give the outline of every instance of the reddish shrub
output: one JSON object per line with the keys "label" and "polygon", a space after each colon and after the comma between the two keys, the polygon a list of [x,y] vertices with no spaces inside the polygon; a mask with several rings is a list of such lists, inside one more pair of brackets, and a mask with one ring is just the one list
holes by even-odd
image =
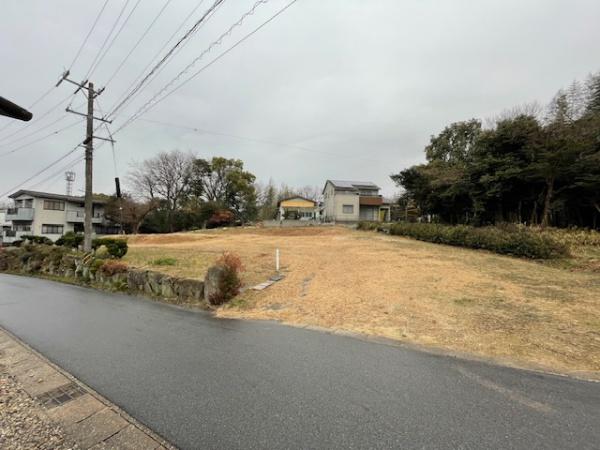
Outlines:
{"label": "reddish shrub", "polygon": [[214,228],[218,227],[227,226],[233,223],[235,219],[235,215],[231,211],[227,210],[218,210],[210,217],[207,223],[207,228]]}
{"label": "reddish shrub", "polygon": [[128,268],[127,264],[118,261],[112,260],[107,260],[100,266],[99,270],[103,275],[108,276],[112,276],[116,274],[123,273],[127,272]]}
{"label": "reddish shrub", "polygon": [[223,270],[223,276],[221,279],[218,294],[212,296],[210,300],[211,304],[218,305],[224,303],[234,297],[238,294],[242,285],[240,274],[244,269],[240,257],[234,253],[224,252],[222,256],[217,260],[216,265],[221,267]]}

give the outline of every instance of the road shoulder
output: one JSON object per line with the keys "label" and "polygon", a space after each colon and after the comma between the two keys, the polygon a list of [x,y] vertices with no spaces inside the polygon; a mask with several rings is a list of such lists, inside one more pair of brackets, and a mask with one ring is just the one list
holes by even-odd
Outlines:
{"label": "road shoulder", "polygon": [[[28,410],[22,412],[30,417],[23,418],[26,424],[32,416],[43,426],[52,430],[52,434],[62,441],[63,448],[94,449],[171,449],[175,448],[155,433],[134,419],[118,407],[48,360],[9,332],[0,327],[0,365],[3,375],[3,403],[6,408],[12,399],[21,398],[16,404]],[[13,436],[13,441],[18,440],[20,436]]]}

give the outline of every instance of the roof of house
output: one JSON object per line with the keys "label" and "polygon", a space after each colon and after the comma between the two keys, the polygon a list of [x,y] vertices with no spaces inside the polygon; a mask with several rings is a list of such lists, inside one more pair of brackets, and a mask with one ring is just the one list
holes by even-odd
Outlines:
{"label": "roof of house", "polygon": [[353,190],[363,188],[376,189],[380,189],[375,183],[367,181],[360,181],[338,180],[327,180],[326,183],[328,182],[332,184],[336,189],[344,189]]}
{"label": "roof of house", "polygon": [[284,198],[278,201],[277,205],[280,206],[281,203],[285,201],[296,199],[300,199],[313,203],[315,206],[317,203],[315,200],[311,199],[301,196],[293,196],[291,197]]}
{"label": "roof of house", "polygon": [[[14,193],[10,195],[9,194],[9,198],[16,198],[22,195],[28,195],[32,197],[50,199],[60,200],[81,203],[85,201],[85,198],[82,196],[71,196],[67,195],[44,192],[35,191],[29,190],[19,190]],[[100,204],[104,204],[108,201],[97,197],[93,199],[93,203]]]}

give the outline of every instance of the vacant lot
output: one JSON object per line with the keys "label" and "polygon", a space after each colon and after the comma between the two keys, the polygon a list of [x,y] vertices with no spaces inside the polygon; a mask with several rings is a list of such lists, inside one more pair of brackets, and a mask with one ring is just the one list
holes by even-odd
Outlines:
{"label": "vacant lot", "polygon": [[[234,229],[163,235],[130,237],[130,252],[125,259],[132,265],[145,266],[177,275],[202,278],[207,267],[225,250],[240,254],[247,269],[243,277],[247,286],[259,283],[274,273],[274,252],[279,247],[285,279],[263,291],[245,291],[232,305],[219,309],[218,316],[275,319],[294,324],[307,324],[379,335],[410,342],[504,359],[517,364],[537,365],[566,372],[600,372],[600,276],[598,272],[568,269],[484,252],[443,246],[369,232],[353,231],[343,228],[308,228],[304,229]],[[152,260],[175,258],[169,265],[151,265]]]}

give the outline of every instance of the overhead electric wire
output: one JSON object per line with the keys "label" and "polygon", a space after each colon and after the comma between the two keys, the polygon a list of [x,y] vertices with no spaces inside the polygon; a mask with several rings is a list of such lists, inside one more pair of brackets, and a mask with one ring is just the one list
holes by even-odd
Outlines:
{"label": "overhead electric wire", "polygon": [[82,51],[90,37],[97,24],[107,5],[110,0],[105,0],[105,1],[99,12],[96,17],[89,31],[83,41],[73,60],[69,66],[69,70],[72,68],[79,57]]}
{"label": "overhead electric wire", "polygon": [[10,193],[18,189],[30,181],[46,171],[53,167],[60,162],[76,151],[82,143],[78,143],[74,148],[70,150],[66,153],[31,176],[17,185],[5,192],[0,194],[0,198],[4,197]]}
{"label": "overhead electric wire", "polygon": [[[112,38],[110,43],[96,63],[95,67],[94,67],[86,78],[91,77],[93,73],[101,63],[107,53],[108,53],[123,30],[131,17],[139,5],[142,0],[137,0],[137,1],[121,25],[119,29],[116,34]],[[127,0],[124,7],[125,9],[129,1],[129,0]]]}
{"label": "overhead electric wire", "polygon": [[199,69],[193,74],[159,99],[154,103],[147,102],[123,123],[113,134],[115,135],[119,132],[165,99],[171,95],[211,66],[248,39],[287,10],[289,8],[299,0],[292,0],[268,19],[238,40],[238,41],[213,59],[208,63]]}
{"label": "overhead electric wire", "polygon": [[[104,87],[108,86],[115,77],[120,71],[126,62],[136,49],[146,36],[163,13],[172,0],[168,0],[162,7],[158,13],[142,34],[136,43],[110,76],[107,81],[104,85]],[[155,58],[147,65],[149,66]],[[167,44],[169,42],[171,38],[168,39]],[[193,10],[195,11],[199,5]],[[200,4],[204,1],[201,0]]]}
{"label": "overhead electric wire", "polygon": [[48,134],[34,140],[21,145],[6,152],[0,153],[0,157],[8,156],[9,155],[15,153],[20,150],[28,147],[34,144],[42,141],[48,138],[58,134],[82,122],[86,119],[80,119],[70,124],[69,125]]}
{"label": "overhead electric wire", "polygon": [[49,176],[31,186],[30,189],[34,190],[38,187],[48,182],[49,181],[53,181],[60,176],[60,177],[64,176],[64,171],[70,169],[76,165],[84,160],[86,158],[83,156],[79,156],[60,168],[58,171],[54,172]]}
{"label": "overhead electric wire", "polygon": [[382,163],[385,161],[366,157],[317,150],[300,145],[279,142],[265,139],[255,138],[231,134],[194,127],[147,119],[139,119],[139,120],[151,123],[155,123],[160,125],[178,128],[186,129],[203,134],[227,137],[240,140],[265,144],[282,147],[288,147],[307,152],[337,157],[358,159]]}
{"label": "overhead electric wire", "polygon": [[[101,16],[109,1],[110,0],[105,0],[105,1],[101,9],[97,15],[91,27],[79,48],[69,67],[69,71],[71,69],[79,57],[88,40],[96,26]],[[34,101],[28,105],[28,109],[31,109],[47,97],[56,87],[54,83],[49,89],[42,94]],[[4,130],[17,122],[11,121],[0,128],[0,132]],[[30,122],[21,128],[16,132],[18,132],[32,124],[32,122]],[[42,118],[41,117],[36,119],[38,120]],[[9,137],[13,134],[4,137]]]}
{"label": "overhead electric wire", "polygon": [[246,18],[254,14],[257,8],[261,5],[265,4],[270,0],[259,0],[254,3],[251,9],[244,13],[239,20],[234,23],[202,52],[195,58],[182,70],[146,102],[139,110],[142,110],[151,103],[164,92],[170,88],[173,84],[216,46],[221,45],[223,39],[231,34],[235,28],[241,26]]}
{"label": "overhead electric wire", "polygon": [[0,147],[12,146],[14,144],[20,141],[36,134],[42,131],[63,120],[69,115],[65,114],[64,114],[52,122],[30,133],[21,136],[7,143],[1,144],[0,143]]}
{"label": "overhead electric wire", "polygon": [[118,24],[126,8],[130,1],[131,0],[126,0],[110,30],[103,43],[92,62],[83,80],[88,80],[93,71],[96,67],[96,63],[98,60]]}
{"label": "overhead electric wire", "polygon": [[118,105],[111,109],[108,116],[113,116],[128,100],[136,94],[153,75],[173,54],[189,37],[193,35],[198,28],[225,0],[215,0],[213,4],[176,43],[154,66],[136,85],[130,93],[126,95],[124,99],[119,102]]}
{"label": "overhead electric wire", "polygon": [[62,99],[47,110],[34,120],[30,121],[20,128],[5,136],[0,138],[0,142],[4,141],[9,138],[23,131],[33,125],[37,125],[43,119],[63,104],[73,96],[71,92],[70,94]]}
{"label": "overhead electric wire", "polygon": [[[7,143],[0,143],[0,147],[4,147],[11,146],[16,143],[22,140],[32,136],[39,133],[44,130],[61,121],[68,117],[68,114],[64,114],[53,121],[36,130],[29,133],[21,136]],[[76,108],[79,108],[84,105],[80,105]]]}

